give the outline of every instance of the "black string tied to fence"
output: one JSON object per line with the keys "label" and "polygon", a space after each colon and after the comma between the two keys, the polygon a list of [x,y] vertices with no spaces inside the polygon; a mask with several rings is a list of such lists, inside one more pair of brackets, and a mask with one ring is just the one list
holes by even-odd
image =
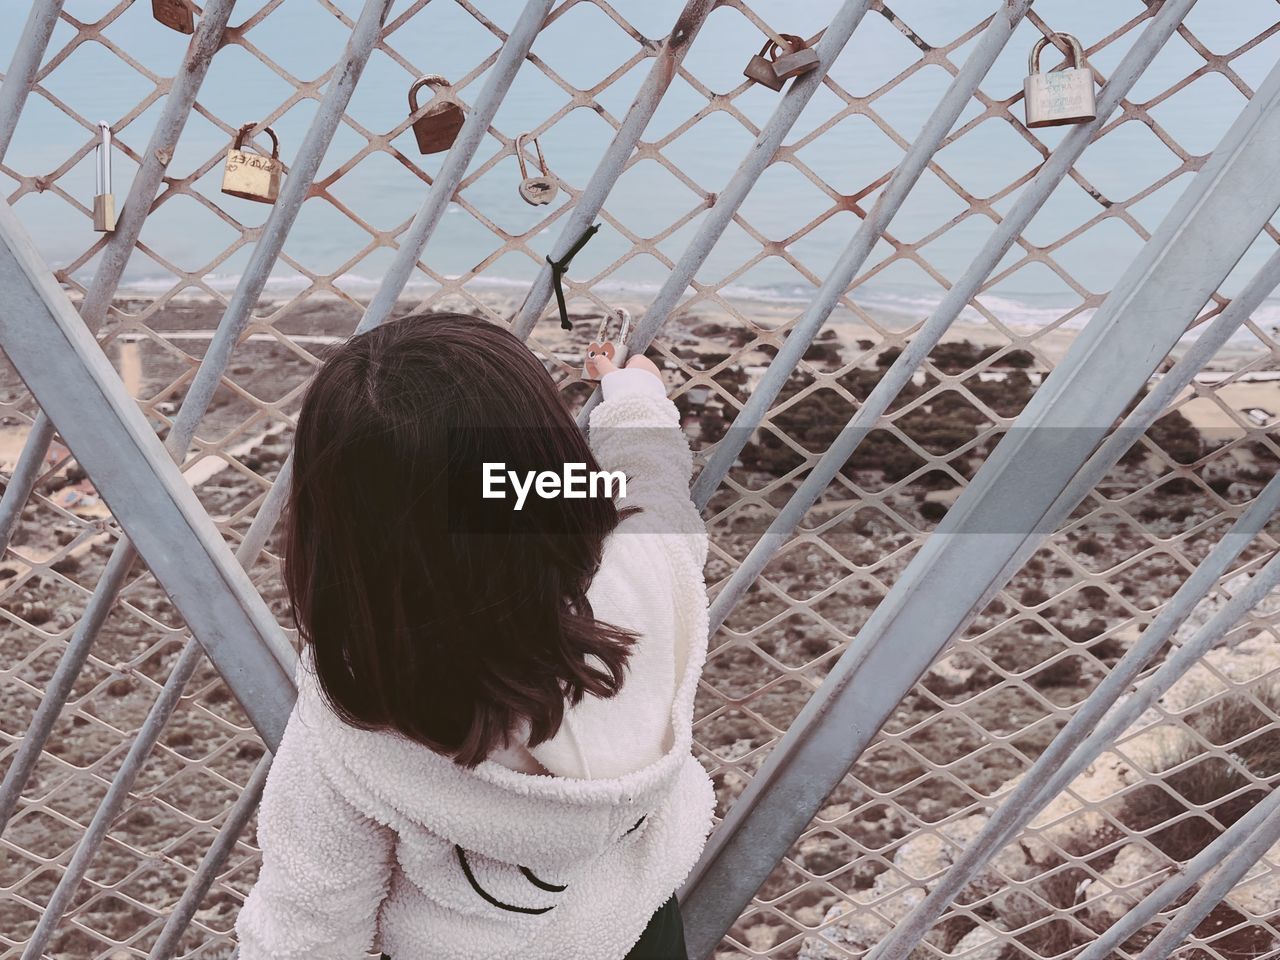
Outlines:
{"label": "black string tied to fence", "polygon": [[562,284],[562,277],[574,257],[600,228],[599,223],[589,226],[563,256],[557,261],[547,255],[546,259],[552,270],[552,279],[560,315],[561,328],[567,331],[572,329],[567,310],[566,302]]}

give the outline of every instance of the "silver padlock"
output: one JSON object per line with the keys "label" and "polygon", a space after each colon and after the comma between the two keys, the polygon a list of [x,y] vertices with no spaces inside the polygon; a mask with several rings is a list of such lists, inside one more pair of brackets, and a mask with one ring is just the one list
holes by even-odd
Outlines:
{"label": "silver padlock", "polygon": [[116,228],[117,218],[112,190],[111,161],[111,151],[112,135],[110,127],[105,121],[99,121],[98,126],[100,139],[96,147],[95,180],[96,185],[93,209],[94,231],[99,232],[113,232]]}
{"label": "silver padlock", "polygon": [[544,205],[550,203],[556,196],[559,188],[555,178],[550,175],[539,143],[536,137],[532,138],[535,147],[540,176],[529,176],[523,147],[526,139],[530,138],[530,133],[526,132],[517,137],[515,148],[522,180],[518,188],[520,196],[531,205]]}
{"label": "silver padlock", "polygon": [[[1073,36],[1059,33],[1049,37],[1041,37],[1033,47],[1029,59],[1029,74],[1024,83],[1024,101],[1027,127],[1032,128],[1071,124],[1086,123],[1096,118],[1095,84],[1080,42]],[[1052,39],[1065,40],[1071,48],[1071,67],[1041,74],[1039,64],[1041,54]]]}

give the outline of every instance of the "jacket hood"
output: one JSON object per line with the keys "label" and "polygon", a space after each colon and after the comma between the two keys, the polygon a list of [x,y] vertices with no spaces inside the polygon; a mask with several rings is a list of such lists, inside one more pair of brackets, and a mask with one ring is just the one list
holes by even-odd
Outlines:
{"label": "jacket hood", "polygon": [[519,772],[487,759],[470,770],[397,732],[360,730],[335,715],[321,694],[309,650],[305,645],[295,674],[299,691],[294,721],[306,730],[322,773],[373,818],[399,830],[416,826],[496,860],[554,871],[596,856],[659,806],[688,764],[698,762],[691,757],[691,731],[694,697],[707,650],[707,609],[698,603],[689,614],[698,621],[688,624],[690,640],[671,709],[672,743],[661,758],[619,778],[590,780]]}

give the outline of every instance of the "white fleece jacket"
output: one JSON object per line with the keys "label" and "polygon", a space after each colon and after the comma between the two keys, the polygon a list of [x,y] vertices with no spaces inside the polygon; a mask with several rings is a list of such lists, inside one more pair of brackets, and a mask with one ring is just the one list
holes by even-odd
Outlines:
{"label": "white fleece jacket", "polygon": [[652,914],[681,884],[701,852],[712,821],[714,794],[709,777],[690,752],[693,702],[707,647],[707,612],[702,572],[707,546],[705,528],[688,495],[692,459],[673,404],[627,369],[605,377],[605,398],[590,417],[590,443],[603,470],[621,470],[629,477],[623,504],[643,507],[612,534],[588,594],[597,617],[641,634],[622,692],[609,700],[586,697],[557,736],[528,752],[553,775],[527,773],[489,758],[470,771],[401,735],[353,729],[333,715],[321,697],[307,657],[298,666],[299,695],[266,783],[257,823],[263,868],[236,922],[241,960],[355,960],[371,949],[400,960],[620,960],[635,944]]}

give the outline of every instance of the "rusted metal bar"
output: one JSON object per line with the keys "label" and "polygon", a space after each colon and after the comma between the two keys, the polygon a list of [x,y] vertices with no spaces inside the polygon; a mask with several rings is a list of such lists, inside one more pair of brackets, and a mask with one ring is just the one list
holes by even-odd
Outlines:
{"label": "rusted metal bar", "polygon": [[693,484],[693,501],[703,510],[796,367],[909,194],[1030,7],[1031,0],[1006,0],[993,16],[976,45],[865,218],[760,379]]}
{"label": "rusted metal bar", "polygon": [[397,253],[367,308],[358,328],[358,332],[377,326],[389,316],[454,194],[506,93],[524,62],[554,0],[529,0],[503,46],[481,93],[444,161],[421,207],[407,230],[400,238]]}
{"label": "rusted metal bar", "polygon": [[38,75],[39,68],[65,0],[38,0],[32,5],[0,90],[0,160],[4,157],[16,128],[22,109]]}
{"label": "rusted metal bar", "polygon": [[[569,212],[552,248],[551,259],[560,261],[595,219],[620,176],[709,13],[718,5],[719,0],[690,0],[682,10],[617,132],[586,185]],[[552,269],[544,262],[512,323],[512,332],[523,340],[528,337],[552,294]]]}
{"label": "rusted metal bar", "polygon": [[[1280,205],[1280,182],[1266,173],[1280,158],[1280,70],[1275,68],[1084,330],[881,603],[728,814],[686,888],[686,923],[694,956],[707,955],[912,685],[976,611],[976,605],[1028,535],[1045,535],[1041,521],[1136,393]],[[1190,4],[1166,3],[1117,69],[1112,83],[1167,40]]]}
{"label": "rusted metal bar", "polygon": [[[1093,761],[1108,741],[1102,737],[1091,737],[1108,711],[1138,678],[1141,671],[1165,646],[1179,626],[1280,509],[1280,476],[1275,476],[1164,607],[1152,623],[1078,709],[929,894],[898,924],[874,954],[875,960],[904,957],[966,885],[1006,843]],[[1239,294],[1088,461],[1055,502],[1042,526],[1057,529],[1124,455],[1142,437],[1196,375],[1280,282],[1280,254],[1277,250]],[[996,580],[1008,580],[1038,548],[1039,537],[1030,537]],[[1106,727],[1119,735],[1126,727],[1110,722]],[[1146,705],[1157,699],[1158,693],[1141,698]],[[1097,751],[1080,747],[1087,737]],[[1137,717],[1127,705],[1125,716]]]}
{"label": "rusted metal bar", "polygon": [[[819,65],[810,72],[795,78],[728,183],[716,198],[691,241],[627,339],[627,355],[632,356],[645,351],[737,212],[764,170],[768,167],[789,131],[826,77],[827,73],[870,6],[870,0],[845,0],[814,48],[819,58]],[[577,417],[579,426],[585,427],[591,411],[601,398],[598,387],[587,400]]]}

